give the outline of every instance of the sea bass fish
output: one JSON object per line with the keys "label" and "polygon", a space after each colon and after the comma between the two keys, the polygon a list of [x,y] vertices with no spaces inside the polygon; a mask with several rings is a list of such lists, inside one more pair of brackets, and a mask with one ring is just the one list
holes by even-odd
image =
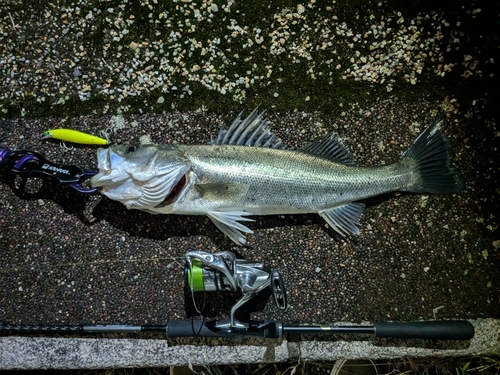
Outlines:
{"label": "sea bass fish", "polygon": [[426,129],[402,155],[400,159],[391,164],[373,167],[359,167],[338,136],[334,134],[327,135],[298,150],[288,149],[269,129],[264,114],[255,110],[243,120],[240,114],[228,130],[221,130],[217,138],[207,145],[162,144],[117,146],[99,149],[97,153],[99,173],[91,178],[91,184],[111,199],[122,202],[127,208],[162,214],[207,215],[218,228],[238,244],[246,243],[245,235],[253,232],[241,222],[254,221],[247,216],[256,215],[318,213],[336,231],[342,235],[359,233],[360,218],[365,206],[360,200],[393,191],[406,191],[420,193],[458,193],[464,186],[462,175],[450,166],[449,142],[443,133],[442,121],[437,122]]}

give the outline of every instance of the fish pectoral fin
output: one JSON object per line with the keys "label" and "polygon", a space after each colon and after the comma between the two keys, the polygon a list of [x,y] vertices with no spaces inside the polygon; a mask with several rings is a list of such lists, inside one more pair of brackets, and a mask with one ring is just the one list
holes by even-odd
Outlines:
{"label": "fish pectoral fin", "polygon": [[229,237],[236,243],[239,245],[242,245],[246,243],[246,239],[244,233],[253,233],[253,231],[239,222],[240,221],[255,221],[244,216],[252,215],[250,213],[242,211],[218,212],[220,211],[209,211],[208,216],[217,227],[220,230]]}
{"label": "fish pectoral fin", "polygon": [[202,199],[208,199],[213,201],[220,200],[233,200],[242,196],[247,192],[249,187],[248,184],[235,183],[227,182],[218,182],[216,183],[197,184],[193,187],[200,193]]}
{"label": "fish pectoral fin", "polygon": [[356,202],[351,203],[319,211],[319,215],[337,232],[341,235],[344,236],[349,233],[359,235],[360,216],[364,210],[365,206],[364,204]]}

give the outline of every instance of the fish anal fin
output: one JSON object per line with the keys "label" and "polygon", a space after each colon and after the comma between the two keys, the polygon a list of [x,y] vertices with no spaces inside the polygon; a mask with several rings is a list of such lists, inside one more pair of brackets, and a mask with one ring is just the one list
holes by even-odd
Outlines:
{"label": "fish anal fin", "polygon": [[218,211],[208,211],[208,216],[217,227],[220,230],[238,245],[243,245],[246,243],[246,239],[244,233],[253,233],[253,231],[238,221],[255,221],[244,216],[250,215],[249,213],[241,211],[222,212]]}
{"label": "fish anal fin", "polygon": [[343,236],[347,234],[359,234],[360,217],[365,207],[364,203],[352,202],[347,204],[319,211],[319,215],[337,232]]}
{"label": "fish anal fin", "polygon": [[300,149],[300,151],[313,155],[328,159],[334,162],[350,166],[356,166],[356,161],[337,134],[333,133],[317,139],[308,145]]}
{"label": "fish anal fin", "polygon": [[215,182],[217,183],[196,184],[194,187],[200,194],[203,199],[207,199],[215,201],[218,200],[229,200],[238,198],[245,194],[248,190],[249,186],[246,184],[226,182]]}

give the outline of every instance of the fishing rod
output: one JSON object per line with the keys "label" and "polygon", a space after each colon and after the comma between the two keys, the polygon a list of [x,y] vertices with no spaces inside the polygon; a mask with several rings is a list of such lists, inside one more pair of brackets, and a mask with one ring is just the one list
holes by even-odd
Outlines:
{"label": "fishing rod", "polygon": [[288,304],[284,282],[279,271],[268,267],[260,262],[238,259],[233,253],[226,251],[211,254],[200,251],[191,251],[186,254],[186,263],[184,269],[184,275],[187,287],[191,293],[195,309],[200,312],[195,299],[195,292],[239,292],[242,296],[230,309],[229,320],[173,320],[164,325],[110,325],[36,326],[0,324],[0,331],[14,333],[26,332],[31,334],[64,333],[75,332],[82,333],[120,333],[163,332],[170,338],[181,337],[208,337],[231,338],[252,337],[281,339],[290,334],[300,335],[305,334],[369,334],[381,338],[444,340],[471,340],[474,336],[474,328],[470,322],[463,320],[426,321],[416,322],[380,322],[373,325],[304,325],[288,326],[277,320],[257,321],[236,319],[236,313],[241,307],[262,293],[266,292],[272,295],[274,303],[279,310],[285,310]]}
{"label": "fishing rod", "polygon": [[246,328],[228,329],[226,321],[201,321],[197,320],[187,321],[174,320],[165,325],[152,326],[144,325],[90,325],[68,326],[38,326],[0,325],[0,331],[12,333],[46,334],[51,333],[68,333],[72,332],[87,333],[119,333],[124,334],[157,332],[166,333],[168,338],[185,337],[204,337],[235,338],[252,337],[281,339],[287,334],[333,334],[369,334],[379,338],[409,339],[444,340],[471,340],[474,336],[474,327],[467,321],[458,320],[442,321],[407,322],[380,322],[373,325],[343,326],[316,326],[312,325],[302,326],[285,326],[279,321],[257,322],[250,322]]}

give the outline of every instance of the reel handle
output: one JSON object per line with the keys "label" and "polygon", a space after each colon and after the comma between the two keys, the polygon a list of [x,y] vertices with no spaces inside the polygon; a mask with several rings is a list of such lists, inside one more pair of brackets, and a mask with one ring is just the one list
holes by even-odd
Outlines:
{"label": "reel handle", "polygon": [[463,320],[451,320],[447,321],[435,321],[413,322],[380,322],[374,324],[375,332],[375,337],[386,338],[400,338],[402,339],[413,338],[433,340],[469,340],[473,338],[475,333],[474,328],[470,322]]}
{"label": "reel handle", "polygon": [[280,272],[275,269],[271,269],[271,279],[270,286],[273,298],[275,304],[279,310],[285,310],[288,304],[287,300],[286,291],[285,285]]}

